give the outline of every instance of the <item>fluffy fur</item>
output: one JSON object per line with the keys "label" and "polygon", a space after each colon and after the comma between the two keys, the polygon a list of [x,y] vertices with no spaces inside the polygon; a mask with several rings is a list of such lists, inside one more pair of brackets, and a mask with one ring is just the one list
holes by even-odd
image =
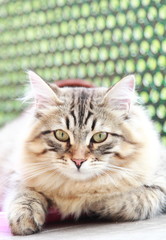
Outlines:
{"label": "fluffy fur", "polygon": [[[145,219],[166,212],[166,154],[160,143],[158,136],[154,129],[151,121],[143,108],[137,104],[134,89],[134,76],[129,76],[123,79],[110,89],[102,88],[64,88],[60,89],[54,84],[50,86],[43,81],[39,76],[30,71],[29,76],[34,98],[34,108],[30,109],[13,122],[2,129],[0,133],[0,179],[1,183],[0,194],[2,201],[1,206],[7,211],[12,233],[19,235],[29,235],[42,229],[48,209],[51,205],[59,209],[63,217],[72,215],[77,218],[84,213],[98,216],[102,218],[120,220],[136,220]],[[70,139],[66,142],[59,141],[54,135],[57,129],[65,131]],[[92,141],[94,134],[105,131],[108,135],[104,142],[98,143]]]}

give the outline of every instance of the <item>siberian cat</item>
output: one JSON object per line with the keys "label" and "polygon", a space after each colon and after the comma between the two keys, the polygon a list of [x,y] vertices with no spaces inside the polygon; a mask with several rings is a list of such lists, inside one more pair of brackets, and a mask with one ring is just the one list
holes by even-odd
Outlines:
{"label": "siberian cat", "polygon": [[131,221],[145,219],[166,212],[166,156],[154,128],[143,107],[139,106],[134,90],[135,81],[133,75],[125,77],[110,89],[102,88],[58,88],[55,84],[49,85],[33,72],[28,72],[34,98],[33,108],[24,113],[17,119],[2,129],[0,133],[0,186],[1,206],[7,213],[12,233],[16,235],[27,235],[40,231],[45,221],[48,208],[52,206],[58,208],[63,217],[72,215],[77,218],[84,213],[88,215],[94,214],[105,219]]}

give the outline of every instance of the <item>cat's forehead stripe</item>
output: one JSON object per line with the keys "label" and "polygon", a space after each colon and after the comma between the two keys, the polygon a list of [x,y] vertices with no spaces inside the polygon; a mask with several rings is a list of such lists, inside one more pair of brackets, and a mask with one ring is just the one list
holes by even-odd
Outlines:
{"label": "cat's forehead stripe", "polygon": [[92,93],[86,89],[81,89],[77,92],[78,91],[73,92],[72,96],[72,100],[71,109],[72,109],[71,114],[73,116],[75,124],[75,126],[77,122],[78,124],[78,126],[81,127],[84,125],[85,125],[89,122],[88,121],[93,114],[92,109],[93,109],[92,98]]}
{"label": "cat's forehead stripe", "polygon": [[96,125],[97,119],[93,119],[91,130],[92,128],[92,132],[93,131]]}
{"label": "cat's forehead stripe", "polygon": [[76,116],[74,111],[73,109],[70,113],[73,118],[74,122],[75,127],[76,125]]}
{"label": "cat's forehead stripe", "polygon": [[93,114],[94,113],[90,111],[89,110],[86,118],[84,124],[88,124],[87,123],[89,119]]}
{"label": "cat's forehead stripe", "polygon": [[78,120],[79,126],[82,126],[83,125],[83,121],[85,113],[85,109],[87,104],[87,100],[88,96],[87,93],[86,93],[83,91],[82,91],[79,96],[78,99]]}
{"label": "cat's forehead stripe", "polygon": [[66,117],[65,121],[66,119],[66,124],[68,131],[70,127],[70,122],[68,117]]}

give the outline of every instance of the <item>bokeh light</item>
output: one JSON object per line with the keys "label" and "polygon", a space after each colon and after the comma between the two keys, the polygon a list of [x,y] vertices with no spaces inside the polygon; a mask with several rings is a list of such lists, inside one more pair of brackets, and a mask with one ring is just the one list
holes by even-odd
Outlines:
{"label": "bokeh light", "polygon": [[47,81],[53,81],[70,78],[79,78],[88,80],[99,86],[110,86],[121,78],[128,74],[135,73],[137,82],[137,89],[142,100],[147,106],[150,115],[156,123],[157,130],[161,133],[163,142],[166,142],[166,46],[165,26],[166,16],[166,8],[164,1],[156,0],[127,0],[123,1],[117,0],[101,0],[97,1],[83,0],[49,0],[45,1],[41,0],[33,0],[25,1],[17,0],[13,1],[5,0],[0,0],[0,97],[0,126],[17,116],[23,107],[16,98],[21,97],[26,87],[24,87],[26,80],[25,70],[30,69],[34,70]]}

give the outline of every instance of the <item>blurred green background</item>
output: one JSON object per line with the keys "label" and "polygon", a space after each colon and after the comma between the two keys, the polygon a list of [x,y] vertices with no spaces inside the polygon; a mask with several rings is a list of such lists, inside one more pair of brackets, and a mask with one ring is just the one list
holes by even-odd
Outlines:
{"label": "blurred green background", "polygon": [[110,86],[121,78],[128,74],[135,73],[137,82],[137,89],[143,101],[147,106],[150,116],[154,119],[157,130],[161,133],[163,142],[166,143],[166,46],[166,36],[165,32],[166,24],[166,6],[162,0],[96,0],[96,1],[84,0],[0,0],[0,125],[2,125],[19,114],[23,107],[20,102],[15,99],[23,95],[26,81],[26,77],[25,70],[30,69],[34,70],[47,81],[53,81],[61,79],[78,78],[89,80],[98,86]]}

